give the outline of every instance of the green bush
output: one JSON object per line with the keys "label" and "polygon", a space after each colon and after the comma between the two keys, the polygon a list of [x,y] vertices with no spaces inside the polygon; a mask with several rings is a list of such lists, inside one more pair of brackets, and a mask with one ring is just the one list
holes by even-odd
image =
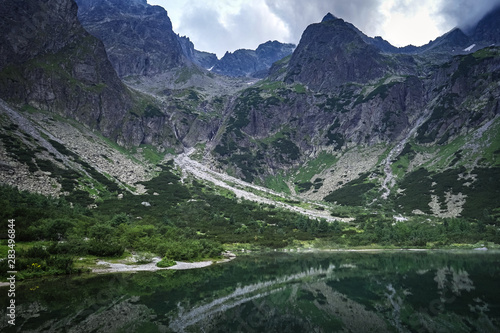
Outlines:
{"label": "green bush", "polygon": [[60,273],[68,274],[72,273],[73,269],[73,258],[68,256],[52,256],[46,260],[46,265],[52,269],[57,271]]}
{"label": "green bush", "polygon": [[223,247],[220,243],[208,240],[196,240],[187,239],[179,241],[172,241],[161,244],[158,248],[159,253],[163,254],[164,257],[179,261],[190,261],[202,259],[219,257],[223,251]]}
{"label": "green bush", "polygon": [[88,242],[82,239],[74,239],[64,242],[52,242],[50,246],[46,249],[52,254],[61,255],[69,254],[74,255],[78,255],[82,256],[88,254]]}
{"label": "green bush", "polygon": [[106,242],[110,241],[113,235],[114,235],[115,229],[110,225],[106,223],[99,223],[89,228],[89,236],[99,242]]}
{"label": "green bush", "polygon": [[38,245],[36,245],[24,251],[19,251],[19,256],[21,256],[25,258],[40,259],[46,259],[50,257],[50,253],[42,246]]}
{"label": "green bush", "polygon": [[337,202],[337,204],[349,206],[361,206],[365,203],[366,199],[365,197],[367,192],[374,188],[376,184],[365,182],[369,174],[366,173],[361,175],[358,179],[353,180],[342,187],[332,192],[324,198],[325,201],[330,202]]}
{"label": "green bush", "polygon": [[125,249],[122,245],[112,242],[106,242],[94,240],[89,241],[88,253],[92,255],[106,257],[118,257],[123,255]]}
{"label": "green bush", "polygon": [[164,268],[173,266],[177,264],[175,261],[167,258],[163,258],[161,261],[156,264],[158,266],[156,267]]}

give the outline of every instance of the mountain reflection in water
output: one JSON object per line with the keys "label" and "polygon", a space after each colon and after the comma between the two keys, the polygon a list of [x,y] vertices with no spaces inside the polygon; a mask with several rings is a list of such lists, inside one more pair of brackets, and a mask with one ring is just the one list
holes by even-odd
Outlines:
{"label": "mountain reflection in water", "polygon": [[[264,254],[239,258],[232,262],[191,271],[161,271],[152,273],[120,274],[67,278],[20,283],[16,293],[17,315],[15,328],[0,323],[0,331],[26,332],[302,332],[500,332],[500,292],[497,287],[500,274],[500,252],[482,253],[429,252],[421,253],[396,252],[384,253],[344,253],[334,252],[291,254]],[[2,299],[2,309],[6,309],[6,302]]]}

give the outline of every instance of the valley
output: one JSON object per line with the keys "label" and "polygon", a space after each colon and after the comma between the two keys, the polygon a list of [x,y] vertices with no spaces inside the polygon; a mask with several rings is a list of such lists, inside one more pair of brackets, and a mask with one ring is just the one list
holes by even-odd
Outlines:
{"label": "valley", "polygon": [[[6,16],[0,27],[0,181],[2,188],[2,222],[14,218],[19,221],[20,260],[19,269],[23,278],[85,271],[88,267],[73,260],[78,256],[89,262],[102,258],[130,256],[140,251],[147,259],[157,255],[166,261],[216,259],[224,249],[341,248],[496,248],[500,242],[500,51],[498,37],[498,7],[479,21],[471,31],[454,30],[421,47],[397,48],[379,38],[370,38],[348,22],[327,13],[322,21],[308,25],[297,45],[268,41],[251,50],[238,50],[218,59],[214,54],[198,51],[189,39],[174,33],[167,11],[144,0],[66,0],[33,2],[23,7],[19,2],[8,0],[1,4]],[[36,260],[45,263],[42,270],[24,269]],[[42,13],[43,20],[33,21],[35,13]]]}

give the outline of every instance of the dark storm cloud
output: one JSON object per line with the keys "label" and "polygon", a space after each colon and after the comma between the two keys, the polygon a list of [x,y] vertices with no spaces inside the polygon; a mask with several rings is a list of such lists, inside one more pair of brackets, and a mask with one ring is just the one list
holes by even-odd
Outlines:
{"label": "dark storm cloud", "polygon": [[474,27],[477,22],[488,13],[500,5],[500,0],[443,0],[441,3],[441,7],[438,11],[439,15],[444,19],[444,23],[450,26],[462,28],[466,31]]}

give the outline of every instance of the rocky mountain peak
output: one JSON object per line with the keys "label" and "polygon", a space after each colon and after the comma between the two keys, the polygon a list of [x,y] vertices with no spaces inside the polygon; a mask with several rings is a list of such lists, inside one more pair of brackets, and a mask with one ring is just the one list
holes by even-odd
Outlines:
{"label": "rocky mountain peak", "polygon": [[382,56],[376,47],[364,41],[359,31],[352,25],[340,19],[336,19],[330,14],[324,17],[328,19],[320,23],[312,24],[306,28],[298,45],[291,58],[285,80],[290,83],[298,81],[316,89],[329,89],[343,84],[347,82],[354,82],[363,83],[378,77],[384,73],[386,65],[383,64]]}
{"label": "rocky mountain peak", "polygon": [[288,43],[282,43],[278,41],[274,40],[275,41],[268,41],[264,43],[259,45],[256,50],[257,54],[261,55],[262,56],[268,55],[270,53],[282,52],[287,54],[288,56],[295,49],[296,45]]}
{"label": "rocky mountain peak", "polygon": [[79,6],[78,16],[83,25],[90,33],[103,41],[110,61],[120,77],[124,77],[132,75],[155,75],[171,69],[184,66],[191,63],[184,53],[177,35],[173,32],[171,22],[165,9],[159,6],[152,6],[147,4],[146,0],[107,0],[103,1],[89,0],[76,0]]}
{"label": "rocky mountain peak", "polygon": [[475,27],[472,33],[472,39],[478,42],[495,43],[497,46],[500,42],[500,6],[497,6],[494,10],[489,13],[482,19],[478,23]]}
{"label": "rocky mountain peak", "polygon": [[338,19],[337,17],[330,13],[327,13],[324,17],[321,22],[324,23],[324,22],[333,21]]}
{"label": "rocky mountain peak", "polygon": [[212,68],[216,64],[218,60],[217,55],[212,53],[196,50],[193,43],[188,36],[181,36],[177,35],[183,51],[187,58],[197,65],[203,68],[208,69]]}

